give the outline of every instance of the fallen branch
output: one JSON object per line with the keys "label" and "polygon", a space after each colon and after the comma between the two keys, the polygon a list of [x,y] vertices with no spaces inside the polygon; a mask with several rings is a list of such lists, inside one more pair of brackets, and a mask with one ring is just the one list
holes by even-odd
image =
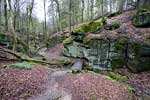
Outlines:
{"label": "fallen branch", "polygon": [[23,61],[27,61],[32,62],[46,64],[55,65],[64,64],[68,64],[71,62],[68,60],[54,61],[49,61],[39,60],[31,58],[29,56],[13,51],[8,49],[0,46],[0,50],[10,54],[14,56]]}

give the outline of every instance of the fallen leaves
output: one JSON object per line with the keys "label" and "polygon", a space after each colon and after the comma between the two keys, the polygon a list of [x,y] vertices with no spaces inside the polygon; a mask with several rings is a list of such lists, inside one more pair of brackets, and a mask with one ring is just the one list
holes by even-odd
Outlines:
{"label": "fallen leaves", "polygon": [[47,81],[47,70],[45,68],[37,67],[36,65],[36,68],[32,68],[31,70],[22,69],[18,69],[10,68],[0,69],[0,100],[26,100],[27,98],[40,93],[44,90],[45,90]]}

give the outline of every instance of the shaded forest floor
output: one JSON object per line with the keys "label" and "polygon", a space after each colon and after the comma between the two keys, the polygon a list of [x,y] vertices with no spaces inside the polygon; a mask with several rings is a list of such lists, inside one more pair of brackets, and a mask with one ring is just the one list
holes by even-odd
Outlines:
{"label": "shaded forest floor", "polygon": [[[71,71],[66,69],[64,70],[58,69],[54,69],[52,70],[46,66],[39,65],[35,65],[31,70],[24,69],[20,69],[5,67],[7,68],[1,67],[0,68],[0,99],[3,100],[129,100],[129,97],[134,97],[132,100],[136,100],[135,97],[133,96],[135,95],[140,98],[142,97],[146,99],[142,99],[144,100],[149,100],[148,96],[150,96],[150,72],[145,72],[137,74],[129,73],[130,72],[125,72],[125,69],[121,69],[116,71],[117,73],[121,73],[129,77],[129,80],[126,82],[119,82],[108,79],[104,76],[101,74],[96,74],[88,72],[86,72],[75,74],[70,73]],[[0,61],[0,65],[2,66],[6,66],[8,64],[13,63],[15,62],[4,62]],[[133,89],[134,95],[129,92],[128,85],[131,85]],[[124,73],[121,72],[124,70]]]}

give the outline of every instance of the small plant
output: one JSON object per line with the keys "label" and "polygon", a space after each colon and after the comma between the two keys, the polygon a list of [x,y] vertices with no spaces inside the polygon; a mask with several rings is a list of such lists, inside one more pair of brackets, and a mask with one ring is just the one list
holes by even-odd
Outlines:
{"label": "small plant", "polygon": [[61,97],[61,95],[57,95],[59,96],[55,96],[52,100],[59,100]]}
{"label": "small plant", "polygon": [[113,72],[110,72],[108,75],[110,78],[116,81],[120,82],[124,82],[128,80],[129,79],[125,76],[122,76]]}
{"label": "small plant", "polygon": [[31,69],[33,65],[31,63],[27,62],[23,62],[21,63],[17,63],[9,65],[9,67],[17,68],[24,69]]}
{"label": "small plant", "polygon": [[126,88],[129,93],[132,93],[132,88],[129,84]]}

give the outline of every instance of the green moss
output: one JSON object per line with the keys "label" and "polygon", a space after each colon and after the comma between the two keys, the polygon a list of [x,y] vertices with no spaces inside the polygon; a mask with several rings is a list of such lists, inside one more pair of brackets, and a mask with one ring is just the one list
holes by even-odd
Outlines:
{"label": "green moss", "polygon": [[139,27],[150,27],[150,7],[148,6],[143,6],[145,7],[141,7],[133,17],[133,18],[132,22],[134,26]]}
{"label": "green moss", "polygon": [[51,100],[57,100],[61,99],[62,96],[60,95],[56,96]]}
{"label": "green moss", "polygon": [[79,28],[74,30],[73,32],[76,33],[82,33],[95,32],[101,27],[106,24],[106,19],[103,18],[89,23],[83,23]]}
{"label": "green moss", "polygon": [[131,45],[132,48],[134,53],[136,53],[136,55],[140,52],[141,46],[140,44],[135,43]]}
{"label": "green moss", "polygon": [[118,51],[119,50],[123,50],[124,49],[124,45],[120,44],[121,43],[117,43],[113,46],[116,48],[114,49]]}
{"label": "green moss", "polygon": [[120,75],[113,72],[109,72],[111,73],[108,73],[108,76],[112,79],[119,82],[124,82],[128,80],[129,79],[125,76]]}
{"label": "green moss", "polygon": [[129,93],[132,93],[132,88],[129,84],[126,88]]}
{"label": "green moss", "polygon": [[150,40],[150,35],[146,35],[146,39]]}
{"label": "green moss", "polygon": [[128,39],[126,38],[122,38],[118,39],[114,46],[115,50],[124,50],[125,49],[125,45],[128,41]]}
{"label": "green moss", "polygon": [[33,65],[31,63],[27,62],[23,62],[21,63],[17,63],[9,65],[9,67],[17,68],[22,69],[31,69]]}
{"label": "green moss", "polygon": [[68,45],[73,43],[73,39],[70,37],[66,39],[63,41],[64,46],[65,45]]}
{"label": "green moss", "polygon": [[122,68],[125,64],[125,62],[123,58],[119,58],[117,59],[113,59],[111,63],[113,69]]}
{"label": "green moss", "polygon": [[86,37],[83,39],[83,43],[86,45],[88,45],[91,41],[91,39]]}
{"label": "green moss", "polygon": [[125,38],[122,38],[118,39],[118,42],[122,44],[124,44],[128,42],[128,39],[124,37]]}
{"label": "green moss", "polygon": [[106,30],[114,30],[119,28],[120,27],[120,23],[111,23],[113,24],[109,24],[104,27]]}

